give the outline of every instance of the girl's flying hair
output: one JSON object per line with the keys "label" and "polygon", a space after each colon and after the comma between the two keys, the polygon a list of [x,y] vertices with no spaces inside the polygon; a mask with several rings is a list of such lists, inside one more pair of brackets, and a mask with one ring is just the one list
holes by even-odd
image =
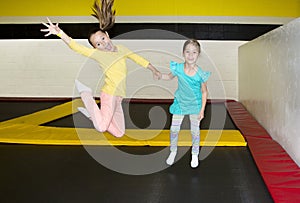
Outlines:
{"label": "girl's flying hair", "polygon": [[115,15],[116,11],[112,9],[114,1],[115,0],[95,0],[94,3],[93,7],[92,9],[94,13],[92,14],[91,15],[98,19],[99,22],[99,26],[102,31],[106,31],[113,27],[113,26],[115,22]]}

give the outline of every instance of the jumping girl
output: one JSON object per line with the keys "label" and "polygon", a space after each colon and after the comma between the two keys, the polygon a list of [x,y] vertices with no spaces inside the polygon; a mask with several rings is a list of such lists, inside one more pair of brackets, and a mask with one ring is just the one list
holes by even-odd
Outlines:
{"label": "jumping girl", "polygon": [[42,24],[48,28],[40,30],[43,32],[49,32],[44,36],[56,35],[62,39],[71,49],[81,54],[97,61],[103,70],[105,78],[105,83],[102,88],[100,97],[101,101],[101,108],[98,107],[93,97],[91,89],[77,80],[75,82],[76,87],[80,94],[86,108],[80,107],[77,109],[90,119],[96,129],[101,132],[107,131],[116,137],[122,137],[125,132],[125,126],[123,110],[121,105],[122,100],[126,93],[126,73],[127,75],[126,59],[129,58],[141,66],[151,70],[155,79],[160,79],[161,73],[148,61],[142,57],[134,53],[127,48],[121,45],[114,45],[107,32],[114,24],[115,20],[115,10],[112,9],[114,0],[101,0],[101,4],[96,0],[93,7],[94,16],[99,20],[100,28],[90,34],[88,40],[93,48],[89,48],[78,43],[70,37],[56,24],[54,25],[47,17],[48,23],[44,23]]}

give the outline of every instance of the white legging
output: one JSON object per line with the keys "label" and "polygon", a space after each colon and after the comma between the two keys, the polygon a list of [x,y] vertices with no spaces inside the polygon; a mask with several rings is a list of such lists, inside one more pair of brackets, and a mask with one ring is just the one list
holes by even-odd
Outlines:
{"label": "white legging", "polygon": [[[200,129],[199,124],[200,126],[200,120],[198,120],[198,115],[194,114],[190,114],[192,115],[189,115],[190,121],[190,128],[192,136],[192,148],[191,152],[193,155],[197,155],[199,154],[200,134]],[[184,116],[185,115],[178,115],[174,114],[172,118],[172,122],[170,130],[170,151],[172,152],[176,152],[177,150],[178,136],[181,126]]]}

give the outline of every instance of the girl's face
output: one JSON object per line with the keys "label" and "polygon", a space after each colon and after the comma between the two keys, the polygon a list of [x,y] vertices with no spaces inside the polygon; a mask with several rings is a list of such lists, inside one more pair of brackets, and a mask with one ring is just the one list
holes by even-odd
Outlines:
{"label": "girl's face", "polygon": [[114,47],[107,33],[101,32],[102,31],[97,31],[97,32],[91,35],[90,40],[94,47],[95,48],[96,48],[103,51],[114,51]]}
{"label": "girl's face", "polygon": [[185,60],[185,62],[191,65],[197,64],[196,63],[198,58],[200,54],[199,49],[198,47],[190,43],[191,44],[188,44],[185,48],[183,52],[183,56]]}

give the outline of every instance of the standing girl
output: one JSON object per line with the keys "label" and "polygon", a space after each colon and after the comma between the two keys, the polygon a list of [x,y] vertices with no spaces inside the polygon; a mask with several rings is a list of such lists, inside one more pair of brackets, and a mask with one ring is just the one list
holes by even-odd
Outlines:
{"label": "standing girl", "polygon": [[101,101],[101,107],[100,110],[93,97],[91,89],[80,82],[76,80],[75,83],[76,87],[80,94],[86,108],[80,107],[77,109],[92,120],[95,129],[101,132],[107,131],[116,137],[120,137],[124,135],[125,131],[125,126],[123,110],[121,105],[122,99],[126,93],[126,73],[127,75],[126,59],[128,58],[132,60],[143,67],[150,69],[153,73],[154,78],[160,79],[161,73],[144,58],[134,53],[127,48],[121,45],[114,45],[111,40],[107,32],[114,24],[115,20],[115,10],[112,10],[114,0],[101,0],[100,4],[96,0],[93,8],[94,14],[91,14],[99,20],[100,28],[91,33],[88,39],[93,48],[89,48],[79,44],[59,28],[58,24],[53,24],[48,18],[48,24],[44,23],[42,24],[48,28],[40,30],[43,32],[49,32],[44,36],[56,35],[62,39],[71,49],[81,54],[97,61],[103,70],[105,78],[100,97]]}
{"label": "standing girl", "polygon": [[175,93],[174,101],[170,108],[170,113],[173,114],[170,132],[170,154],[166,161],[167,165],[173,165],[177,152],[177,148],[178,136],[182,121],[185,115],[189,115],[190,121],[190,126],[192,137],[192,152],[191,168],[197,168],[199,160],[198,157],[199,153],[200,131],[200,122],[204,117],[204,113],[208,94],[206,82],[208,79],[211,73],[202,70],[196,63],[201,51],[200,45],[198,41],[193,39],[190,39],[185,42],[183,46],[183,51],[184,63],[178,63],[171,61],[170,64],[170,68],[171,72],[168,74],[162,74],[162,79],[166,80],[170,80],[177,76],[178,80],[178,87]]}

